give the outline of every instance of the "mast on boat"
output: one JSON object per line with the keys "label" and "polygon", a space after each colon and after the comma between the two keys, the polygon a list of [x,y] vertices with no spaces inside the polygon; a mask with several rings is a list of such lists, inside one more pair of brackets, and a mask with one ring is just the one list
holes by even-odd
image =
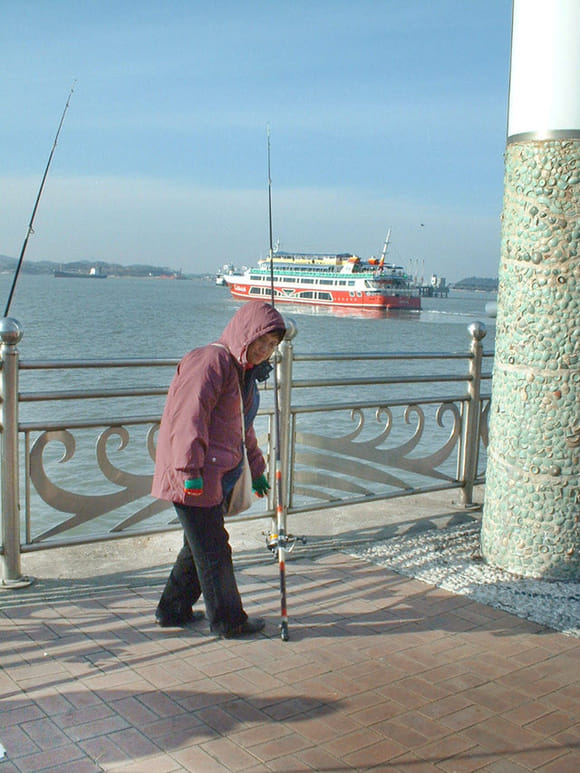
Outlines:
{"label": "mast on boat", "polygon": [[385,240],[381,256],[379,263],[379,267],[382,269],[384,266],[385,259],[390,241],[391,232],[391,228],[389,228]]}

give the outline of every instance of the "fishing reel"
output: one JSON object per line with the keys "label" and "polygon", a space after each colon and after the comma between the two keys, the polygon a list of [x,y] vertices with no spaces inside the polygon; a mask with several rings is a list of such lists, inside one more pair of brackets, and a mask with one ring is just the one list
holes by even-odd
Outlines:
{"label": "fishing reel", "polygon": [[278,550],[282,548],[288,553],[292,551],[296,543],[299,542],[304,545],[308,542],[306,536],[299,536],[271,533],[266,538],[266,546],[274,555],[275,558]]}

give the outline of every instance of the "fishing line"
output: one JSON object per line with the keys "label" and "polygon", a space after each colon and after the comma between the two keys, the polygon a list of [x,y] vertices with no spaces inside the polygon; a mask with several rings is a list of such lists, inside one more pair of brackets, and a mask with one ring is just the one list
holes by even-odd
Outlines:
{"label": "fishing line", "polygon": [[26,234],[17,264],[14,276],[4,313],[4,317],[8,316],[9,311],[12,299],[23,261],[29,238],[33,231],[33,225],[39,203],[58,140],[65,116],[68,110],[71,97],[74,91],[74,85],[77,81],[73,81],[60,121],[44,172],[39,190],[36,199]]}

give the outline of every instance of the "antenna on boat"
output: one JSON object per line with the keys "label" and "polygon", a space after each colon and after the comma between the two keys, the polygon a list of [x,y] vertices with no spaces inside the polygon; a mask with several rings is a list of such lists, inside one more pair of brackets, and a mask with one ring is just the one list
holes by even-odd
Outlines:
{"label": "antenna on boat", "polygon": [[21,250],[4,313],[4,317],[8,316],[9,311],[16,284],[22,265],[29,237],[33,231],[33,224],[44,186],[55,150],[59,136],[69,105],[76,81],[73,81],[60,121],[49,157],[44,172],[41,183],[34,206],[24,242]]}

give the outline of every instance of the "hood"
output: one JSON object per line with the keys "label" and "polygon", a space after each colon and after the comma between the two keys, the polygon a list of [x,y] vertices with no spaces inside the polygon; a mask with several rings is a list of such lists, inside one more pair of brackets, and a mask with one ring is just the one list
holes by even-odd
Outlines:
{"label": "hood", "polygon": [[247,363],[246,353],[250,344],[264,334],[287,329],[282,316],[270,303],[259,301],[249,301],[242,306],[232,318],[219,338],[219,342],[227,347],[236,360],[242,367],[246,367]]}

